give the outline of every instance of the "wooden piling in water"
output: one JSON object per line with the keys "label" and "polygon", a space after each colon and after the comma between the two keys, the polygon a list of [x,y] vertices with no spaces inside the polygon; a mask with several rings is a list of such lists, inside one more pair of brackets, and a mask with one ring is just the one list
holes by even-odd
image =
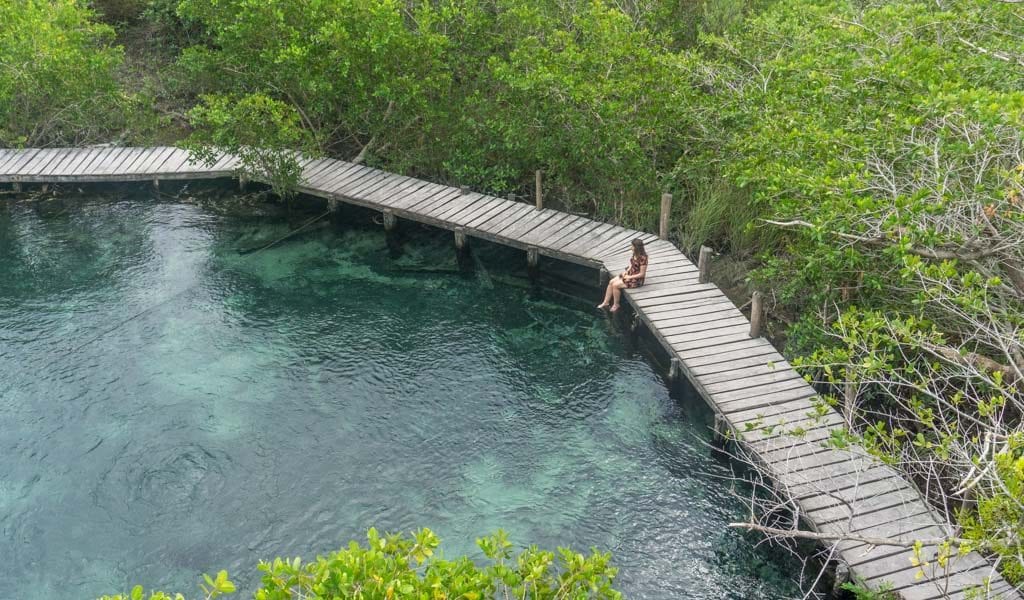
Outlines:
{"label": "wooden piling in water", "polygon": [[454,241],[457,252],[464,253],[468,247],[468,240],[465,228],[461,227],[454,229]]}
{"label": "wooden piling in water", "polygon": [[681,361],[677,358],[673,357],[670,362],[670,365],[668,377],[670,382],[674,384],[678,383],[682,375]]}
{"label": "wooden piling in water", "polygon": [[389,209],[382,210],[384,228],[386,232],[391,233],[396,229],[398,220],[397,217],[393,211]]}
{"label": "wooden piling in water", "polygon": [[527,250],[527,262],[528,266],[531,270],[535,270],[539,265],[539,249],[536,247],[529,247]]}

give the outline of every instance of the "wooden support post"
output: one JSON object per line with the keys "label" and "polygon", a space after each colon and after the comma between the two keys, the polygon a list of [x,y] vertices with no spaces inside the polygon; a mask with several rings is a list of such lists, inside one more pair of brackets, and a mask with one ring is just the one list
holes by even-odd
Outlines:
{"label": "wooden support post", "polygon": [[602,267],[599,271],[599,288],[605,288],[608,284],[611,278],[610,273],[606,268]]}
{"label": "wooden support post", "polygon": [[537,247],[529,247],[527,250],[527,259],[528,267],[532,270],[537,268],[539,264],[539,251]]}
{"label": "wooden support post", "polygon": [[460,186],[459,188],[461,196],[462,195],[467,195],[471,192],[468,186]]}
{"label": "wooden support post", "polygon": [[514,202],[516,200],[514,192],[508,192],[506,198],[510,201]]}
{"label": "wooden support post", "polygon": [[390,233],[396,229],[397,225],[397,217],[392,210],[386,209],[382,212],[383,216],[383,222],[385,231]]}
{"label": "wooden support post", "polygon": [[730,435],[730,428],[724,416],[715,412],[714,419],[713,441],[719,445],[724,445],[729,441]]}
{"label": "wooden support post", "polygon": [[833,585],[829,598],[836,599],[844,598],[845,592],[841,586],[851,580],[849,565],[844,561],[836,561],[834,572]]}
{"label": "wooden support post", "polygon": [[713,251],[709,248],[702,245],[699,252],[698,263],[699,274],[698,281],[703,284],[710,282],[710,262]]}
{"label": "wooden support post", "polygon": [[20,193],[22,190],[22,186],[21,182],[15,182],[12,184],[12,188],[15,193]]}
{"label": "wooden support post", "polygon": [[671,211],[672,195],[668,193],[663,193],[661,199],[661,205],[659,227],[659,239],[668,240],[669,230],[669,218]]}
{"label": "wooden support post", "polygon": [[848,425],[852,428],[854,423],[854,411],[857,394],[857,386],[852,382],[848,381],[843,384],[844,400],[844,411],[843,416],[846,420]]}
{"label": "wooden support post", "polygon": [[542,170],[535,170],[535,191],[536,209],[540,210],[543,209],[542,179]]}
{"label": "wooden support post", "polygon": [[670,382],[674,384],[680,380],[682,374],[681,363],[680,358],[671,358],[670,365],[669,373],[668,377]]}
{"label": "wooden support post", "polygon": [[238,180],[239,188],[240,191],[244,191],[247,185],[248,181],[246,177],[242,175],[240,175]]}
{"label": "wooden support post", "polygon": [[43,183],[41,187],[41,191],[42,193],[46,193],[49,189],[49,184],[47,183]]}
{"label": "wooden support post", "polygon": [[763,296],[759,291],[754,291],[751,301],[751,317],[750,338],[756,338],[761,337],[764,317]]}
{"label": "wooden support post", "polygon": [[339,203],[340,205],[339,199],[335,198],[328,198],[328,208],[330,212],[336,212],[339,208]]}
{"label": "wooden support post", "polygon": [[155,190],[159,190],[160,185],[160,181],[158,178],[154,178],[152,182]]}
{"label": "wooden support post", "polygon": [[456,250],[460,253],[464,253],[468,246],[468,239],[464,228],[459,227],[454,230],[454,238]]}

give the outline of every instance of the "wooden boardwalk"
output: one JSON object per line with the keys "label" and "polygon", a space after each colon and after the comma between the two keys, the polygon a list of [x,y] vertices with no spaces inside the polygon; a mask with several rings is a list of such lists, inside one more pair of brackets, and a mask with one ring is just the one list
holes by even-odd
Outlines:
{"label": "wooden boardwalk", "polygon": [[[715,285],[698,283],[698,270],[674,245],[653,235],[565,213],[402,176],[333,159],[305,160],[301,191],[314,196],[354,204],[543,255],[617,273],[626,267],[629,240],[640,237],[646,244],[651,262],[645,286],[625,293],[635,311],[727,427],[749,455],[767,469],[780,491],[790,496],[804,523],[820,533],[912,541],[944,537],[952,533],[947,521],[925,502],[915,486],[859,449],[837,450],[822,443],[843,421],[831,408],[819,413],[816,393],[765,339],[749,337],[749,321]],[[105,182],[232,177],[236,159],[226,156],[210,167],[191,163],[185,150],[165,147],[1,150],[0,183]],[[840,542],[835,550],[854,575],[876,588],[886,582],[905,600],[985,598],[1022,599],[1020,595],[982,557],[974,553],[954,560],[944,569],[932,564],[919,579],[907,547]],[[925,547],[925,557],[930,560],[937,549]],[[984,587],[988,592],[974,597],[971,591]]]}

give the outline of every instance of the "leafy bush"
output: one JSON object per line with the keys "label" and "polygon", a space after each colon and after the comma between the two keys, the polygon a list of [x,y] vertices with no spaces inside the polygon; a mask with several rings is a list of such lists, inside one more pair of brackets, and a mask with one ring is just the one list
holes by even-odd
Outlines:
{"label": "leafy bush", "polygon": [[[488,600],[499,597],[529,598],[537,600],[620,600],[622,595],[611,587],[618,570],[610,566],[611,555],[594,551],[588,556],[562,548],[552,552],[531,547],[515,555],[505,533],[501,531],[476,541],[489,563],[481,567],[466,557],[447,560],[434,556],[440,541],[431,530],[423,529],[411,535],[381,535],[374,529],[369,529],[365,546],[352,540],[347,547],[305,563],[299,558],[260,562],[261,586],[255,593],[256,600],[285,600],[298,597],[308,600],[332,600],[336,598],[392,598]],[[215,579],[206,575],[203,590],[207,600],[234,591],[235,587],[223,570]],[[127,595],[105,596],[99,600],[141,600],[144,593],[140,586]],[[180,600],[182,596],[153,591],[148,600]]]}
{"label": "leafy bush", "polygon": [[112,28],[92,21],[92,12],[74,0],[22,0],[0,2],[0,93],[0,146],[76,145],[105,141],[112,132],[119,132],[125,125],[131,99],[121,92],[116,76],[123,59],[122,50],[113,45],[114,32]]}

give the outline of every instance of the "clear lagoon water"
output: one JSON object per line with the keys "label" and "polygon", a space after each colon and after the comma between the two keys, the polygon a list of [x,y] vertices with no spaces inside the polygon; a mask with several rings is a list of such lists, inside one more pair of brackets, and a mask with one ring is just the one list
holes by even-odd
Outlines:
{"label": "clear lagoon water", "polygon": [[278,555],[311,557],[362,537],[369,526],[396,532],[431,526],[442,538],[444,552],[479,554],[472,540],[501,526],[520,544],[610,549],[620,570],[618,585],[627,598],[776,599],[796,594],[789,567],[725,525],[745,514],[723,480],[730,468],[709,450],[706,412],[697,400],[674,398],[645,354],[611,322],[590,309],[595,299],[528,286],[521,252],[479,243],[471,268],[458,269],[449,234],[408,226],[400,254],[390,253],[380,228],[352,209],[265,250],[253,252],[322,210],[251,206],[239,200],[190,201],[124,191],[56,200],[0,202],[0,599],[88,599],[141,584],[198,595],[199,574],[227,568],[247,598],[258,580],[256,561]]}

